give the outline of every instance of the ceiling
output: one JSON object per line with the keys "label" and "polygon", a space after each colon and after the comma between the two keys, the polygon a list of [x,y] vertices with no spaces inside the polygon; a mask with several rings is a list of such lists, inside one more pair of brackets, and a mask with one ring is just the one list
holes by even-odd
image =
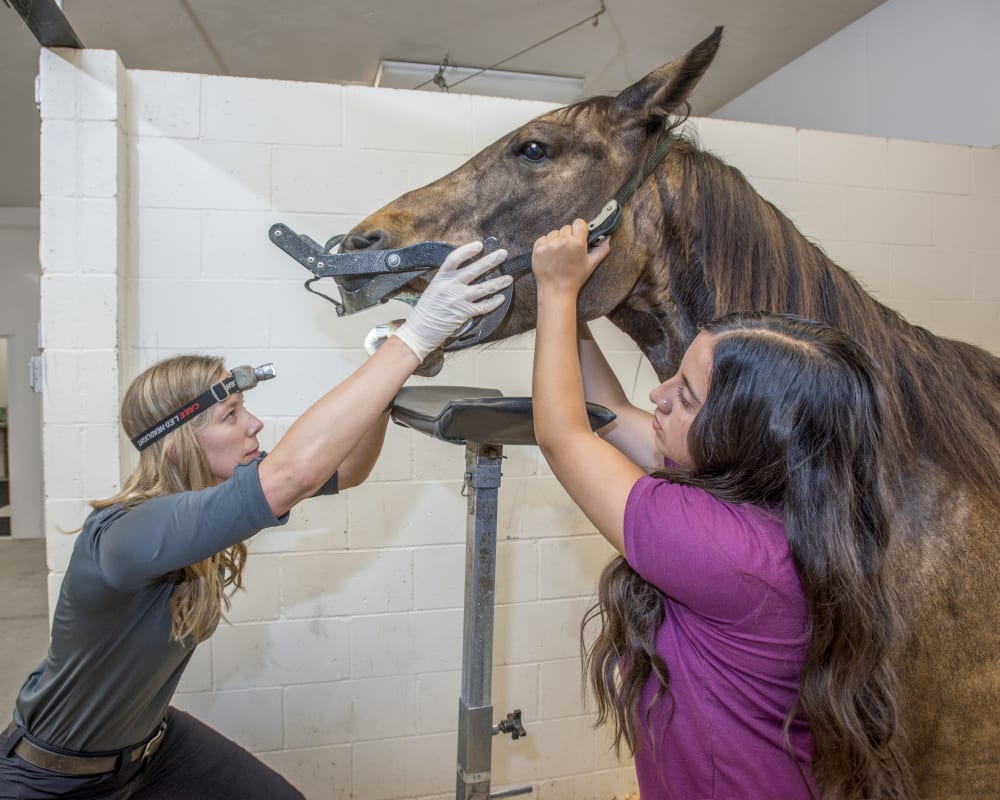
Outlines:
{"label": "ceiling", "polygon": [[[439,64],[446,55],[451,65],[480,68],[501,64],[497,69],[585,78],[585,95],[615,92],[692,46],[721,24],[725,27],[721,51],[692,99],[693,114],[706,116],[880,4],[884,0],[603,0],[583,0],[268,0],[62,0],[63,11],[85,47],[116,50],[126,68],[229,75],[287,80],[373,84],[381,59]],[[16,11],[0,4],[0,136],[3,179],[0,183],[0,206],[31,207],[38,206],[38,114],[33,97],[39,45]]]}

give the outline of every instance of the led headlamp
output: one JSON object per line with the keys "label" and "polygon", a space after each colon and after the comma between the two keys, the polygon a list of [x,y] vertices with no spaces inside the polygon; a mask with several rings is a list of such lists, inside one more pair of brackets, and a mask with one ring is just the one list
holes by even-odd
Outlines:
{"label": "led headlamp", "polygon": [[233,368],[227,377],[211,386],[208,390],[130,440],[140,452],[179,426],[189,421],[215,404],[225,401],[233,391],[243,391],[255,387],[258,382],[277,377],[272,362],[255,367],[244,365]]}

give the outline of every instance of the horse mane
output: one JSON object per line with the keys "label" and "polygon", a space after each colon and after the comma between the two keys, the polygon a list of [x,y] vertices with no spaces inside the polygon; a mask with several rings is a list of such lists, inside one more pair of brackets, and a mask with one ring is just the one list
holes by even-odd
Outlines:
{"label": "horse mane", "polygon": [[852,334],[870,353],[883,370],[890,442],[901,463],[914,463],[912,456],[926,457],[971,487],[1000,490],[1000,455],[996,444],[1000,425],[1000,361],[985,350],[963,342],[943,338],[906,321],[900,314],[878,302],[815,244],[809,241],[781,211],[760,196],[740,171],[681,136],[669,156],[668,179],[677,192],[662,192],[665,216],[677,229],[665,235],[672,295],[688,307],[696,323],[734,310],[767,310],[788,312],[823,321]]}

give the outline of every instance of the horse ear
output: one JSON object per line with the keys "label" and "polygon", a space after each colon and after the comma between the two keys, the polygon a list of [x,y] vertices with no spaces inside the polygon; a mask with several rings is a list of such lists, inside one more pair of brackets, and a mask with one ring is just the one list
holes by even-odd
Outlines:
{"label": "horse ear", "polygon": [[687,99],[713,60],[719,47],[723,28],[719,25],[710,35],[684,55],[677,58],[650,73],[621,92],[615,99],[616,106],[625,114],[632,116],[640,114],[650,117],[667,117],[676,111]]}

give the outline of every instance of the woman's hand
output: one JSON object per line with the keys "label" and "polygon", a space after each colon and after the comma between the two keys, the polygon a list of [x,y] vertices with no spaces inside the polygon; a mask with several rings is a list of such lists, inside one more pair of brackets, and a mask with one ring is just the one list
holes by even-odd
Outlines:
{"label": "woman's hand", "polygon": [[425,291],[404,324],[393,333],[409,347],[421,362],[472,318],[493,311],[504,303],[504,296],[496,294],[513,282],[512,276],[504,275],[474,285],[474,280],[498,266],[506,259],[507,250],[499,249],[463,267],[458,266],[479,253],[483,247],[482,242],[473,242],[457,248],[450,253]]}
{"label": "woman's hand", "polygon": [[532,251],[532,267],[539,293],[554,291],[577,295],[597,266],[609,252],[611,240],[607,239],[588,253],[587,245],[588,229],[586,221],[578,218],[574,222],[537,239]]}

